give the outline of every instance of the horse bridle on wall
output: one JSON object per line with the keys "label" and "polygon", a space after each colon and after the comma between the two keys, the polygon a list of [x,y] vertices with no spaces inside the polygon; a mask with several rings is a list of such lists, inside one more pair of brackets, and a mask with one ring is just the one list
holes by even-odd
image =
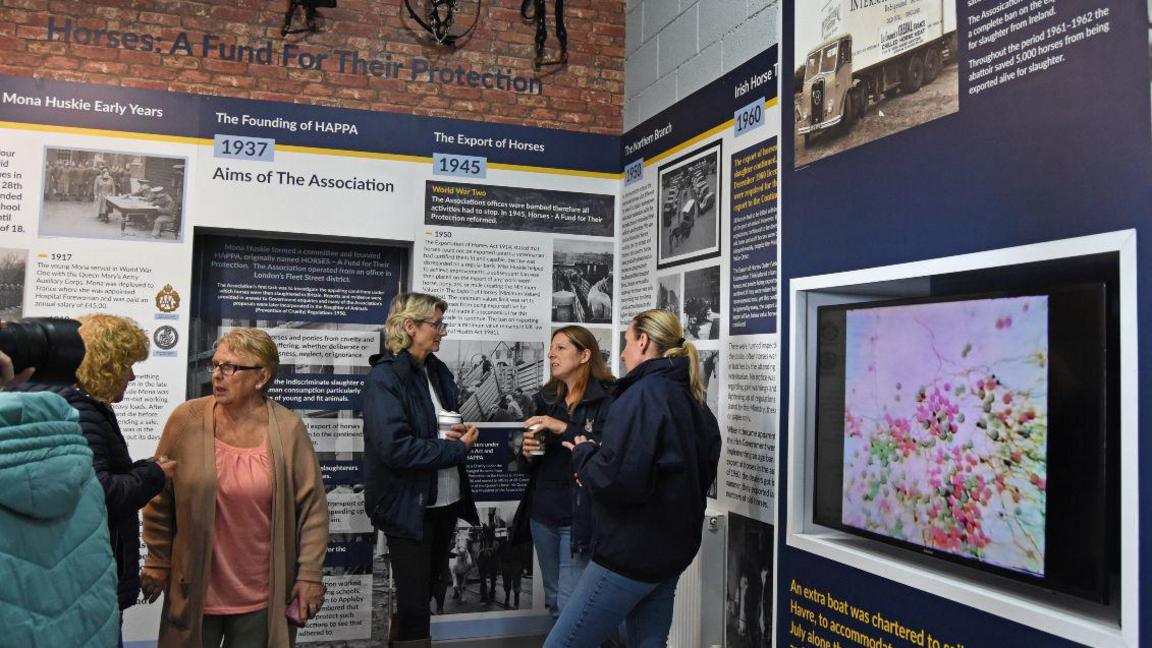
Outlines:
{"label": "horse bridle on wall", "polygon": [[410,0],[404,0],[404,4],[409,14],[422,28],[430,33],[438,44],[455,47],[457,42],[467,37],[475,28],[478,22],[481,8],[482,0],[477,0],[477,7],[475,16],[471,25],[464,32],[457,34],[452,34],[451,29],[460,0],[429,0],[429,8],[425,16],[421,16],[412,5]]}
{"label": "horse bridle on wall", "polygon": [[535,60],[534,64],[537,68],[548,65],[566,65],[568,61],[568,39],[564,16],[564,0],[556,0],[554,5],[555,31],[560,48],[560,56],[555,59],[545,59],[545,46],[547,38],[547,31],[545,7],[545,0],[523,0],[520,11],[523,20],[534,21],[536,29],[535,36]]}

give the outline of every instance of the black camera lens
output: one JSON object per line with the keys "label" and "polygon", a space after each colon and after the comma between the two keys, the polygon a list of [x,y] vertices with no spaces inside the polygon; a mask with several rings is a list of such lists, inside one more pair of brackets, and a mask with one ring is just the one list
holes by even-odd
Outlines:
{"label": "black camera lens", "polygon": [[53,384],[72,384],[76,382],[75,374],[84,357],[85,347],[79,332],[80,323],[74,320],[61,318],[27,318],[19,321],[4,322],[0,330],[0,349],[11,358],[16,374],[28,367],[35,367],[34,382]]}

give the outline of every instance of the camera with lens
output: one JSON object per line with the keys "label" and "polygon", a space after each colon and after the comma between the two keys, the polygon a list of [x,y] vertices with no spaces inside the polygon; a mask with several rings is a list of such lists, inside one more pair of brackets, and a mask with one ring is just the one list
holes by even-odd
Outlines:
{"label": "camera with lens", "polygon": [[20,320],[0,323],[0,349],[11,358],[14,371],[18,374],[27,367],[35,367],[32,382],[52,384],[72,384],[76,382],[76,371],[84,358],[85,346],[79,333],[80,321],[62,318],[27,318]]}

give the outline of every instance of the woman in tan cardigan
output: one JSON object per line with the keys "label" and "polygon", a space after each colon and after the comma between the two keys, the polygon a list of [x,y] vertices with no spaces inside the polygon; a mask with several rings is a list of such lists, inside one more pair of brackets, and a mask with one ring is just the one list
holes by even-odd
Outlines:
{"label": "woman in tan cardigan", "polygon": [[170,416],[159,444],[158,455],[178,461],[177,475],[145,509],[143,536],[149,550],[141,576],[143,592],[150,602],[165,593],[158,646],[162,648],[231,645],[282,647],[292,645],[296,636],[285,615],[289,602],[298,597],[301,616],[311,618],[323,603],[322,569],[328,541],[328,515],[319,466],[304,424],[293,412],[265,397],[280,362],[273,339],[259,329],[235,329],[218,339],[211,364],[213,395],[185,402]]}

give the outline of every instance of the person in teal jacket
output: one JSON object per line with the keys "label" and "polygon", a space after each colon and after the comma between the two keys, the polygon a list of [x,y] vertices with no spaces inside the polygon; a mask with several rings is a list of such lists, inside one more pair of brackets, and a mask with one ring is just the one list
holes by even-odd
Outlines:
{"label": "person in teal jacket", "polygon": [[0,393],[0,627],[5,645],[39,648],[59,647],[104,648],[117,645],[119,633],[116,566],[111,553],[103,491],[93,471],[92,454],[80,430],[77,413],[56,393]]}

